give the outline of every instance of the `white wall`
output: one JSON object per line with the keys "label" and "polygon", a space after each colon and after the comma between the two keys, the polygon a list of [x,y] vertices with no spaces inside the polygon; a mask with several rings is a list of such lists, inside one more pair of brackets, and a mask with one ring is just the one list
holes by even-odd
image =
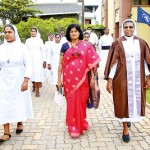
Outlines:
{"label": "white wall", "polygon": [[[74,3],[78,1],[79,0],[33,0],[33,2],[42,3],[57,3],[61,2],[68,3]],[[85,5],[98,5],[102,2],[99,2],[102,0],[86,0],[84,1]]]}
{"label": "white wall", "polygon": [[93,5],[100,5],[101,1],[102,0],[84,0],[84,4],[87,5],[91,6],[90,5],[92,6]]}
{"label": "white wall", "polygon": [[74,3],[78,1],[76,0],[33,0],[33,2],[40,3],[58,3],[62,2],[67,3]]}

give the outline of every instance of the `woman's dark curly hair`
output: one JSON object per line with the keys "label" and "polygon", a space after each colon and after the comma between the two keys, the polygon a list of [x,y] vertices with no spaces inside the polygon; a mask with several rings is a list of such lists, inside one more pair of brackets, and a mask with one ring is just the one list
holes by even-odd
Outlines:
{"label": "woman's dark curly hair", "polygon": [[67,29],[66,32],[66,37],[68,41],[71,41],[70,35],[70,31],[72,28],[76,28],[76,30],[80,33],[79,38],[79,40],[83,40],[83,33],[79,25],[77,24],[70,24]]}

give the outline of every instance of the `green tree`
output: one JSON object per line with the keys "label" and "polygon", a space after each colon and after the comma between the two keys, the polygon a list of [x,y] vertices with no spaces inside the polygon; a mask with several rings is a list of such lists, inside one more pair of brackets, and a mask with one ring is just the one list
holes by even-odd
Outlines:
{"label": "green tree", "polygon": [[80,24],[79,23],[76,19],[70,18],[56,19],[52,18],[44,20],[39,18],[30,18],[26,21],[28,22],[22,21],[18,24],[16,25],[21,39],[24,43],[26,39],[30,37],[30,31],[31,27],[36,27],[39,31],[44,42],[48,40],[48,37],[50,33],[54,33],[54,34],[58,33],[62,30],[66,30],[69,24],[74,23]]}
{"label": "green tree", "polygon": [[36,9],[30,8],[27,6],[33,6],[36,4],[33,4],[32,0],[0,0],[0,18],[6,20],[6,19],[11,20],[9,21],[13,24],[15,24],[19,23],[22,19],[24,17],[26,18],[28,16],[35,16],[36,13],[42,13],[42,12]]}

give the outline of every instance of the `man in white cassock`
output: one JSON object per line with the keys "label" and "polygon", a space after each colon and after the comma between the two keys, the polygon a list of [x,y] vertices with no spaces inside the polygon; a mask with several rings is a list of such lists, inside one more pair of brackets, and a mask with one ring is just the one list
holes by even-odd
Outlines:
{"label": "man in white cassock", "polygon": [[10,127],[10,123],[18,122],[16,131],[17,135],[23,131],[23,125],[22,121],[26,121],[29,118],[33,118],[33,114],[31,96],[30,91],[28,86],[28,82],[31,77],[32,73],[32,62],[30,54],[27,48],[24,44],[21,43],[17,30],[15,26],[9,24],[4,27],[4,35],[5,39],[4,44],[0,45],[0,124],[4,124],[4,134],[0,139],[0,144],[11,138]]}
{"label": "man in white cassock", "polygon": [[110,28],[106,27],[104,29],[104,35],[102,36],[101,37],[99,41],[100,56],[101,56],[100,68],[102,72],[103,75],[104,73],[104,71],[106,63],[109,50],[112,44],[113,40],[112,36],[109,34],[109,29]]}
{"label": "man in white cassock", "polygon": [[26,40],[26,44],[30,52],[32,59],[32,66],[33,64],[32,69],[33,69],[32,71],[32,75],[31,80],[33,84],[33,90],[31,91],[36,92],[35,96],[38,97],[40,96],[40,92],[39,89],[42,81],[43,83],[45,78],[44,76],[44,72],[43,68],[47,67],[46,66],[46,57],[45,48],[43,42],[43,41],[40,37],[40,33],[39,33],[37,28],[33,27],[32,29],[31,27],[31,38],[30,38]]}

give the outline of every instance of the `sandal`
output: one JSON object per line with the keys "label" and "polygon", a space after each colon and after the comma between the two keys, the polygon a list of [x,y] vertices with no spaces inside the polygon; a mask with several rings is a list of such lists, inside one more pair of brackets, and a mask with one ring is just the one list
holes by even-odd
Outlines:
{"label": "sandal", "polygon": [[80,133],[79,133],[75,132],[77,133],[73,132],[75,133],[71,132],[68,134],[73,138],[79,138],[80,137]]}
{"label": "sandal", "polygon": [[4,133],[4,135],[7,135],[9,137],[5,139],[0,139],[0,144],[1,144],[10,139],[11,138],[11,134]]}
{"label": "sandal", "polygon": [[[16,134],[21,134],[19,133],[23,132],[23,126],[22,122],[18,122],[16,132]],[[18,126],[22,126],[22,129],[18,129]]]}
{"label": "sandal", "polygon": [[35,96],[38,97],[40,97],[40,92],[36,92]]}
{"label": "sandal", "polygon": [[69,127],[69,135],[73,138],[79,138],[80,136],[80,132],[74,127]]}

